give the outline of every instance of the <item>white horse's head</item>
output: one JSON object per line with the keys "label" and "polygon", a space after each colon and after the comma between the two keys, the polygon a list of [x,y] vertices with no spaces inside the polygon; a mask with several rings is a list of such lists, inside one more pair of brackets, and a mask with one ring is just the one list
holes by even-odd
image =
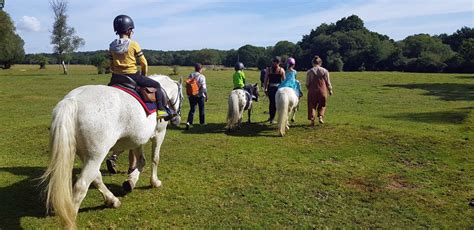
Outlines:
{"label": "white horse's head", "polygon": [[161,86],[164,90],[169,100],[169,104],[170,108],[176,112],[178,116],[176,116],[170,120],[171,124],[177,126],[180,124],[181,120],[181,109],[183,102],[184,99],[182,91],[182,78],[178,81],[176,81],[167,76],[163,75],[151,75],[153,76],[148,76],[152,79],[159,82]]}

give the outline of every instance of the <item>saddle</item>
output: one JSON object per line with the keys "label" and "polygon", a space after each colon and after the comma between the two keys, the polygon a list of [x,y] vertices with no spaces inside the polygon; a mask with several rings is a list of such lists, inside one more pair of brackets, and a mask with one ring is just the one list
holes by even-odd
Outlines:
{"label": "saddle", "polygon": [[135,92],[146,102],[156,102],[156,93],[157,89],[152,87],[142,87],[138,86],[135,80],[134,80],[130,77],[126,75],[118,74],[116,74],[113,80],[109,85],[117,85],[131,90]]}
{"label": "saddle", "polygon": [[156,97],[154,93],[158,90],[156,88],[148,87],[138,87],[136,82],[128,76],[124,75],[117,75],[120,77],[115,77],[111,83],[109,83],[109,86],[119,89],[127,93],[136,99],[140,104],[146,112],[147,116],[157,111]]}

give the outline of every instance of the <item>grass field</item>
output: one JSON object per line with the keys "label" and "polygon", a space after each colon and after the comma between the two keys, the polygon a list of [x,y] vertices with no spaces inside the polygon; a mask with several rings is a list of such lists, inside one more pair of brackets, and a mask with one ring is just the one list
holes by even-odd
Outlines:
{"label": "grass field", "polygon": [[[80,228],[259,228],[310,228],[314,227],[371,228],[474,228],[474,208],[468,205],[474,194],[474,74],[420,74],[379,72],[336,73],[331,74],[335,94],[330,98],[325,125],[310,128],[306,119],[306,99],[302,100],[296,122],[284,138],[277,137],[276,127],[262,123],[267,117],[268,99],[257,102],[253,119],[255,123],[245,126],[238,132],[224,134],[224,124],[227,107],[227,96],[232,87],[230,70],[206,71],[210,98],[206,106],[207,126],[196,126],[187,131],[182,127],[169,129],[163,145],[158,175],[163,182],[162,188],[154,189],[149,188],[149,164],[132,194],[123,195],[120,184],[126,179],[127,157],[123,156],[119,161],[119,168],[123,173],[116,175],[108,175],[103,164],[104,183],[123,201],[119,209],[105,209],[100,193],[91,187],[81,207],[77,222]],[[17,229],[58,228],[56,217],[46,217],[35,178],[41,175],[48,162],[48,129],[53,107],[67,92],[81,85],[107,83],[110,75],[96,75],[94,67],[72,66],[70,76],[63,76],[58,66],[48,66],[48,70],[38,70],[36,66],[17,65],[10,70],[0,70],[0,229]],[[173,70],[165,67],[151,67],[151,73],[169,74]],[[247,70],[248,82],[257,82],[259,72]],[[191,72],[190,68],[180,67],[178,74],[184,76]],[[183,121],[187,116],[189,104],[183,106]],[[305,79],[304,73],[300,73],[298,79]],[[147,145],[147,158],[152,153]]]}

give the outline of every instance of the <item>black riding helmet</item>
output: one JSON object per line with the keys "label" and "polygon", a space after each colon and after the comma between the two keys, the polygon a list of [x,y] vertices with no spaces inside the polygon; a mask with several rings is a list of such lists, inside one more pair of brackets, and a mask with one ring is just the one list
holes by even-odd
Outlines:
{"label": "black riding helmet", "polygon": [[237,62],[234,67],[235,69],[235,71],[242,70],[245,68],[243,63],[241,62]]}
{"label": "black riding helmet", "polygon": [[120,15],[116,17],[113,22],[114,30],[117,34],[122,34],[127,33],[129,29],[134,29],[134,23],[131,17],[130,17],[126,15]]}

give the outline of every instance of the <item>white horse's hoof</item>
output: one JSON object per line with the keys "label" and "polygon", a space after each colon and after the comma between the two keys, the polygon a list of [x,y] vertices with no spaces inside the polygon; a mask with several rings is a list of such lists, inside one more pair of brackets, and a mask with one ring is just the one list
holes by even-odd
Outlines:
{"label": "white horse's hoof", "polygon": [[114,199],[105,202],[105,205],[110,208],[119,208],[121,205],[121,203],[119,199],[115,197],[114,198]]}
{"label": "white horse's hoof", "polygon": [[151,186],[157,188],[162,186],[162,184],[161,180],[157,180],[159,179],[155,180],[152,180],[151,182]]}

